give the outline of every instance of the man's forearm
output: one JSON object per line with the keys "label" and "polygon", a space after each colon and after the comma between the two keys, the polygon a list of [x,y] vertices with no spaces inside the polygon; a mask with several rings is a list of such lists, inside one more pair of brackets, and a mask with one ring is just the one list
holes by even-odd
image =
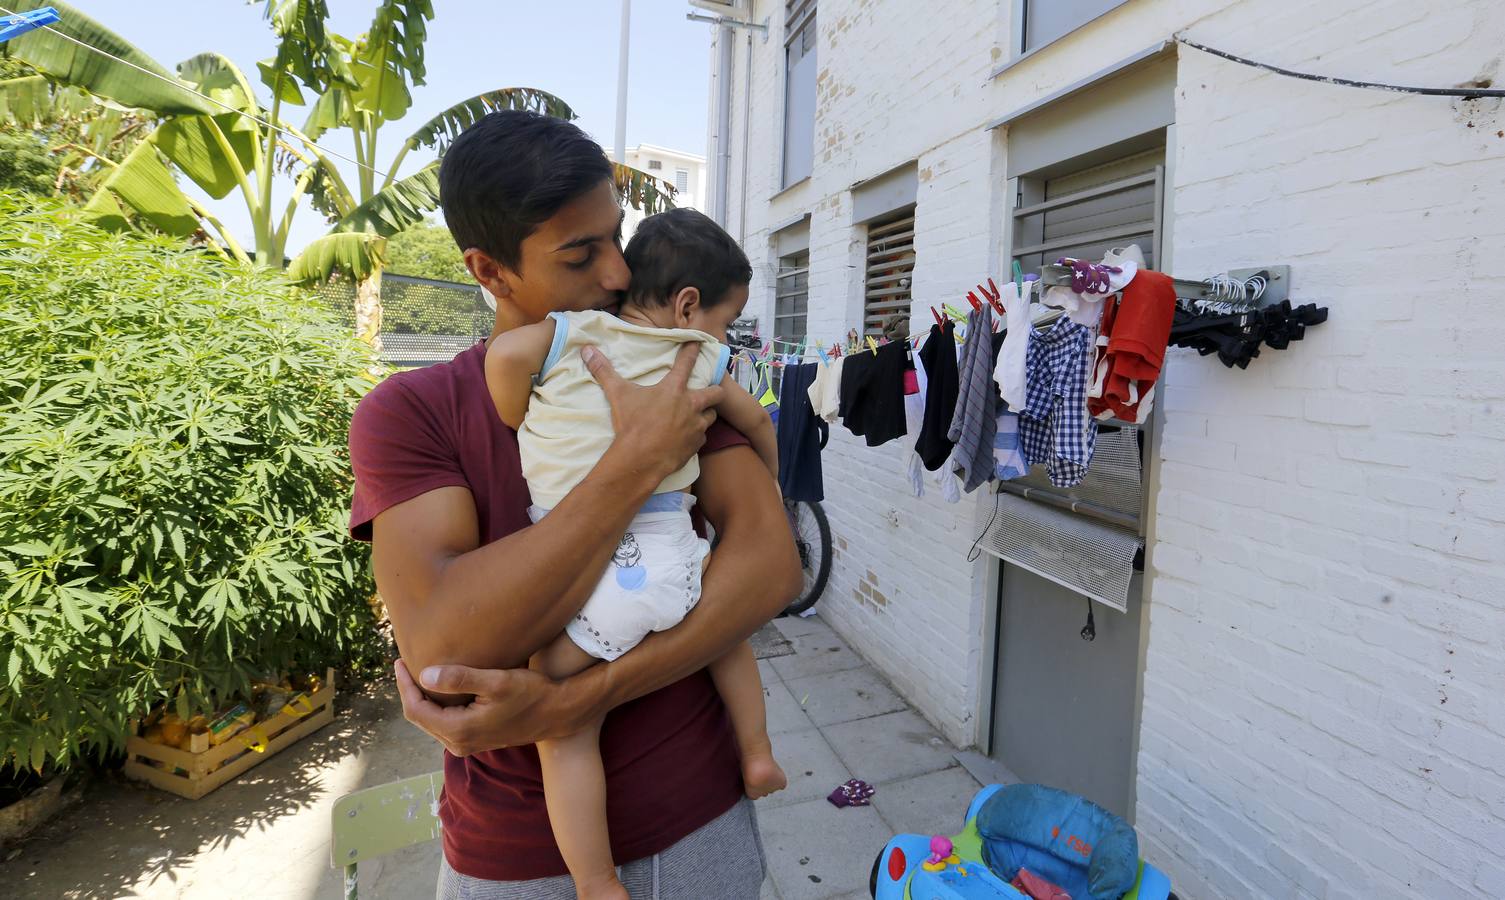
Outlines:
{"label": "man's forearm", "polygon": [[453,558],[442,568],[425,605],[422,622],[396,623],[404,654],[415,667],[453,663],[477,667],[511,668],[525,666],[531,655],[556,637],[589,597],[633,517],[657,484],[657,474],[609,452],[588,476],[539,523]]}

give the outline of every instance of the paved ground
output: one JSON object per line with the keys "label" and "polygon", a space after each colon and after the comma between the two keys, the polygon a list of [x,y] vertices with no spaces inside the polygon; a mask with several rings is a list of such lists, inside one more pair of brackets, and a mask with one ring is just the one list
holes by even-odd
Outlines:
{"label": "paved ground", "polygon": [[[436,745],[402,719],[390,684],[379,684],[349,700],[334,724],[205,798],[191,802],[126,782],[96,784],[84,801],[21,846],[19,855],[0,863],[0,895],[29,898],[202,898],[243,897],[334,900],[340,895],[338,878],[328,864],[328,822],[333,801],[345,793],[439,768]],[[887,837],[898,831],[929,833],[954,830],[979,783],[958,764],[954,751],[823,623],[814,618],[776,620],[779,633],[759,642],[762,653],[781,654],[761,661],[775,748],[792,781],[789,789],[757,803],[771,873],[762,894],[777,898],[864,897],[872,862]],[[409,900],[433,895],[439,847],[431,842],[361,866],[361,897]],[[833,788],[855,776],[877,786],[872,807],[837,809],[823,799]]]}

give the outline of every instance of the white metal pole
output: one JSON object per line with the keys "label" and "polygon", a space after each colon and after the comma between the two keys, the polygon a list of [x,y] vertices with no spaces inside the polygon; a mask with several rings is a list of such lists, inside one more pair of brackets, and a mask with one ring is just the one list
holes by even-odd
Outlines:
{"label": "white metal pole", "polygon": [[631,0],[622,0],[621,14],[615,142],[615,158],[618,163],[625,164],[626,120]]}

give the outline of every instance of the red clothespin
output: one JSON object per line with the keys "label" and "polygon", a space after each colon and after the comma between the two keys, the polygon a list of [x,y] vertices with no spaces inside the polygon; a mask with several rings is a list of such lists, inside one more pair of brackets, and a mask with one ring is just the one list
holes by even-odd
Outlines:
{"label": "red clothespin", "polygon": [[944,322],[940,314],[933,305],[930,308],[934,319],[937,326],[943,326]]}
{"label": "red clothespin", "polygon": [[1002,316],[1006,313],[1001,302],[1001,291],[997,288],[993,279],[989,277],[987,289],[979,284],[977,289],[985,297],[998,315]]}
{"label": "red clothespin", "polygon": [[969,291],[967,295],[967,298],[974,311],[981,309],[981,302],[975,292]]}

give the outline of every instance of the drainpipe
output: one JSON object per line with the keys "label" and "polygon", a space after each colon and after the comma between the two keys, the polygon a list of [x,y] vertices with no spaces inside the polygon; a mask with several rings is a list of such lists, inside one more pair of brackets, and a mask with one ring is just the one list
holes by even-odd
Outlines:
{"label": "drainpipe", "polygon": [[729,171],[731,160],[730,136],[731,100],[733,54],[732,50],[733,28],[724,24],[719,30],[716,43],[718,60],[715,130],[712,156],[715,173],[711,202],[713,220],[724,228],[728,226],[727,217],[729,202]]}
{"label": "drainpipe", "polygon": [[750,111],[750,93],[752,42],[752,35],[750,30],[746,38],[744,84],[744,102],[742,134],[741,199],[739,206],[740,225],[739,230],[739,244],[746,244],[746,214],[748,194],[748,162]]}

